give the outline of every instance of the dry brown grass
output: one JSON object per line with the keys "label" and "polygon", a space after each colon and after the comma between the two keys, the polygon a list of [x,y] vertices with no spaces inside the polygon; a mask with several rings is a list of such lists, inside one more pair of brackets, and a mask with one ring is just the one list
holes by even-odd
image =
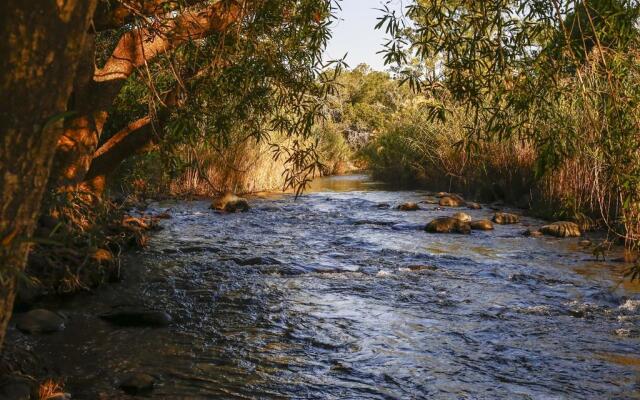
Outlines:
{"label": "dry brown grass", "polygon": [[48,379],[39,386],[38,397],[39,400],[45,400],[60,399],[65,398],[65,393],[61,382],[57,382],[52,379]]}

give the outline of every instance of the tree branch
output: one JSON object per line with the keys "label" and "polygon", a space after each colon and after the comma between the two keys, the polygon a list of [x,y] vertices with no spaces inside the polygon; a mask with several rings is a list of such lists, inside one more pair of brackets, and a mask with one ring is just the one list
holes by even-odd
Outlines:
{"label": "tree branch", "polygon": [[193,7],[185,10],[176,17],[163,22],[159,28],[138,28],[125,33],[120,39],[112,54],[103,67],[95,70],[94,81],[99,82],[114,80],[123,80],[129,77],[136,69],[157,56],[175,48],[187,41],[201,39],[214,32],[222,32],[239,19],[241,11],[241,6],[238,0],[229,2],[221,1],[204,8]]}

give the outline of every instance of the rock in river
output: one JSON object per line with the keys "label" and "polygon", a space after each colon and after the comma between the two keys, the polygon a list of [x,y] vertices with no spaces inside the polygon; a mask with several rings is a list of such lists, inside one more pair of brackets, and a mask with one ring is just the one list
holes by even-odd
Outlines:
{"label": "rock in river", "polygon": [[441,198],[440,197],[439,205],[445,207],[460,207],[464,205],[465,204],[464,200],[460,197],[455,195],[448,195]]}
{"label": "rock in river", "polygon": [[163,311],[151,310],[143,310],[131,308],[126,308],[124,309],[118,309],[111,312],[100,315],[100,318],[118,326],[129,327],[162,327],[167,326],[173,321],[170,315]]}
{"label": "rock in river", "polygon": [[482,209],[482,207],[479,203],[473,202],[467,202],[466,204],[469,209],[476,210]]}
{"label": "rock in river", "polygon": [[492,222],[488,220],[484,219],[485,220],[477,220],[470,222],[470,226],[472,230],[479,230],[486,231],[493,230],[494,226]]}
{"label": "rock in river", "polygon": [[540,230],[528,229],[522,233],[522,235],[528,237],[534,237],[534,238],[543,236],[543,234]]}
{"label": "rock in river", "polygon": [[17,317],[17,328],[23,332],[32,334],[41,333],[48,333],[62,331],[65,327],[65,320],[59,315],[53,312],[43,309],[35,309]]}
{"label": "rock in river", "polygon": [[433,233],[455,233],[468,234],[472,231],[469,223],[461,221],[455,218],[449,217],[441,217],[433,220],[425,227],[425,231]]}
{"label": "rock in river", "polygon": [[543,226],[540,230],[543,234],[562,238],[571,237],[581,237],[581,232],[580,227],[574,222],[560,221],[547,225]]}
{"label": "rock in river", "polygon": [[454,214],[451,217],[457,219],[463,222],[471,222],[472,218],[471,216],[463,212],[459,212]]}
{"label": "rock in river", "polygon": [[502,225],[517,224],[520,220],[519,216],[514,214],[501,212],[494,213],[493,222]]}
{"label": "rock in river", "polygon": [[417,203],[411,202],[406,202],[408,203],[404,203],[398,206],[398,210],[403,211],[416,211],[420,209],[420,208]]}
{"label": "rock in river", "polygon": [[235,195],[231,193],[227,193],[223,196],[215,199],[214,200],[209,208],[220,211],[229,212],[227,213],[244,212],[249,211],[250,207],[248,201]]}
{"label": "rock in river", "polygon": [[155,385],[155,379],[153,376],[143,373],[134,373],[125,377],[120,383],[119,388],[128,394],[133,395],[147,394],[152,391]]}

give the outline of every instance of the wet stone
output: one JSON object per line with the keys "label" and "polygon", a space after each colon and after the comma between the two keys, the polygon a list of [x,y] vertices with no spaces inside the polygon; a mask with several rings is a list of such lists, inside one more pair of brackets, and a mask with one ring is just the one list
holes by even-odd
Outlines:
{"label": "wet stone", "polygon": [[471,232],[471,228],[469,224],[452,217],[442,217],[432,220],[425,228],[426,231],[432,233],[455,233],[468,234]]}
{"label": "wet stone", "polygon": [[470,224],[471,229],[474,230],[488,231],[494,229],[494,226],[492,222],[488,220],[484,219],[485,220],[479,220],[471,221]]}
{"label": "wet stone", "polygon": [[100,318],[118,326],[127,327],[164,327],[170,325],[172,321],[172,317],[167,313],[163,311],[153,310],[122,309],[99,315]]}
{"label": "wet stone", "polygon": [[143,373],[134,373],[127,376],[123,379],[119,385],[119,388],[123,390],[126,393],[132,395],[141,395],[150,393],[154,389],[155,383],[155,379],[153,376]]}
{"label": "wet stone", "polygon": [[459,212],[454,214],[453,213],[452,217],[459,220],[463,222],[471,222],[472,218],[470,215],[463,212]]}
{"label": "wet stone", "polygon": [[469,209],[473,210],[477,210],[482,209],[482,207],[479,203],[473,202],[467,202],[466,204]]}
{"label": "wet stone", "polygon": [[439,205],[443,207],[460,207],[464,205],[465,203],[463,199],[458,196],[449,195],[441,198],[440,197]]}
{"label": "wet stone", "polygon": [[540,230],[528,229],[523,232],[522,233],[523,236],[528,237],[542,237],[543,235],[543,234]]}
{"label": "wet stone", "polygon": [[561,238],[572,237],[581,237],[581,232],[580,228],[575,222],[559,221],[544,226],[539,230],[544,234]]}
{"label": "wet stone", "polygon": [[494,222],[498,224],[503,225],[515,224],[519,222],[521,218],[517,215],[511,213],[499,212],[498,212],[494,214],[493,221]]}
{"label": "wet stone", "polygon": [[376,205],[376,208],[381,209],[389,209],[391,207],[390,204],[386,203],[381,203]]}
{"label": "wet stone", "polygon": [[417,211],[421,208],[416,203],[412,202],[407,202],[397,206],[398,210],[403,211]]}
{"label": "wet stone", "polygon": [[20,331],[31,334],[46,333],[58,332],[64,330],[65,326],[65,320],[59,315],[53,312],[43,309],[36,309],[18,316],[16,326]]}

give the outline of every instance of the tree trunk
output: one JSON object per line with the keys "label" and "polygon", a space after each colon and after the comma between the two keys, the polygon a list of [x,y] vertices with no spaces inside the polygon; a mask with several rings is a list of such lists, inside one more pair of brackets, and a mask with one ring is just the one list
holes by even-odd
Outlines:
{"label": "tree trunk", "polygon": [[66,109],[76,69],[96,4],[96,0],[5,0],[1,6],[0,19],[0,83],[0,142],[0,347],[3,342],[8,322],[11,316],[15,296],[16,278],[24,268],[29,250],[29,244],[50,170],[56,143],[62,132],[62,115]]}

